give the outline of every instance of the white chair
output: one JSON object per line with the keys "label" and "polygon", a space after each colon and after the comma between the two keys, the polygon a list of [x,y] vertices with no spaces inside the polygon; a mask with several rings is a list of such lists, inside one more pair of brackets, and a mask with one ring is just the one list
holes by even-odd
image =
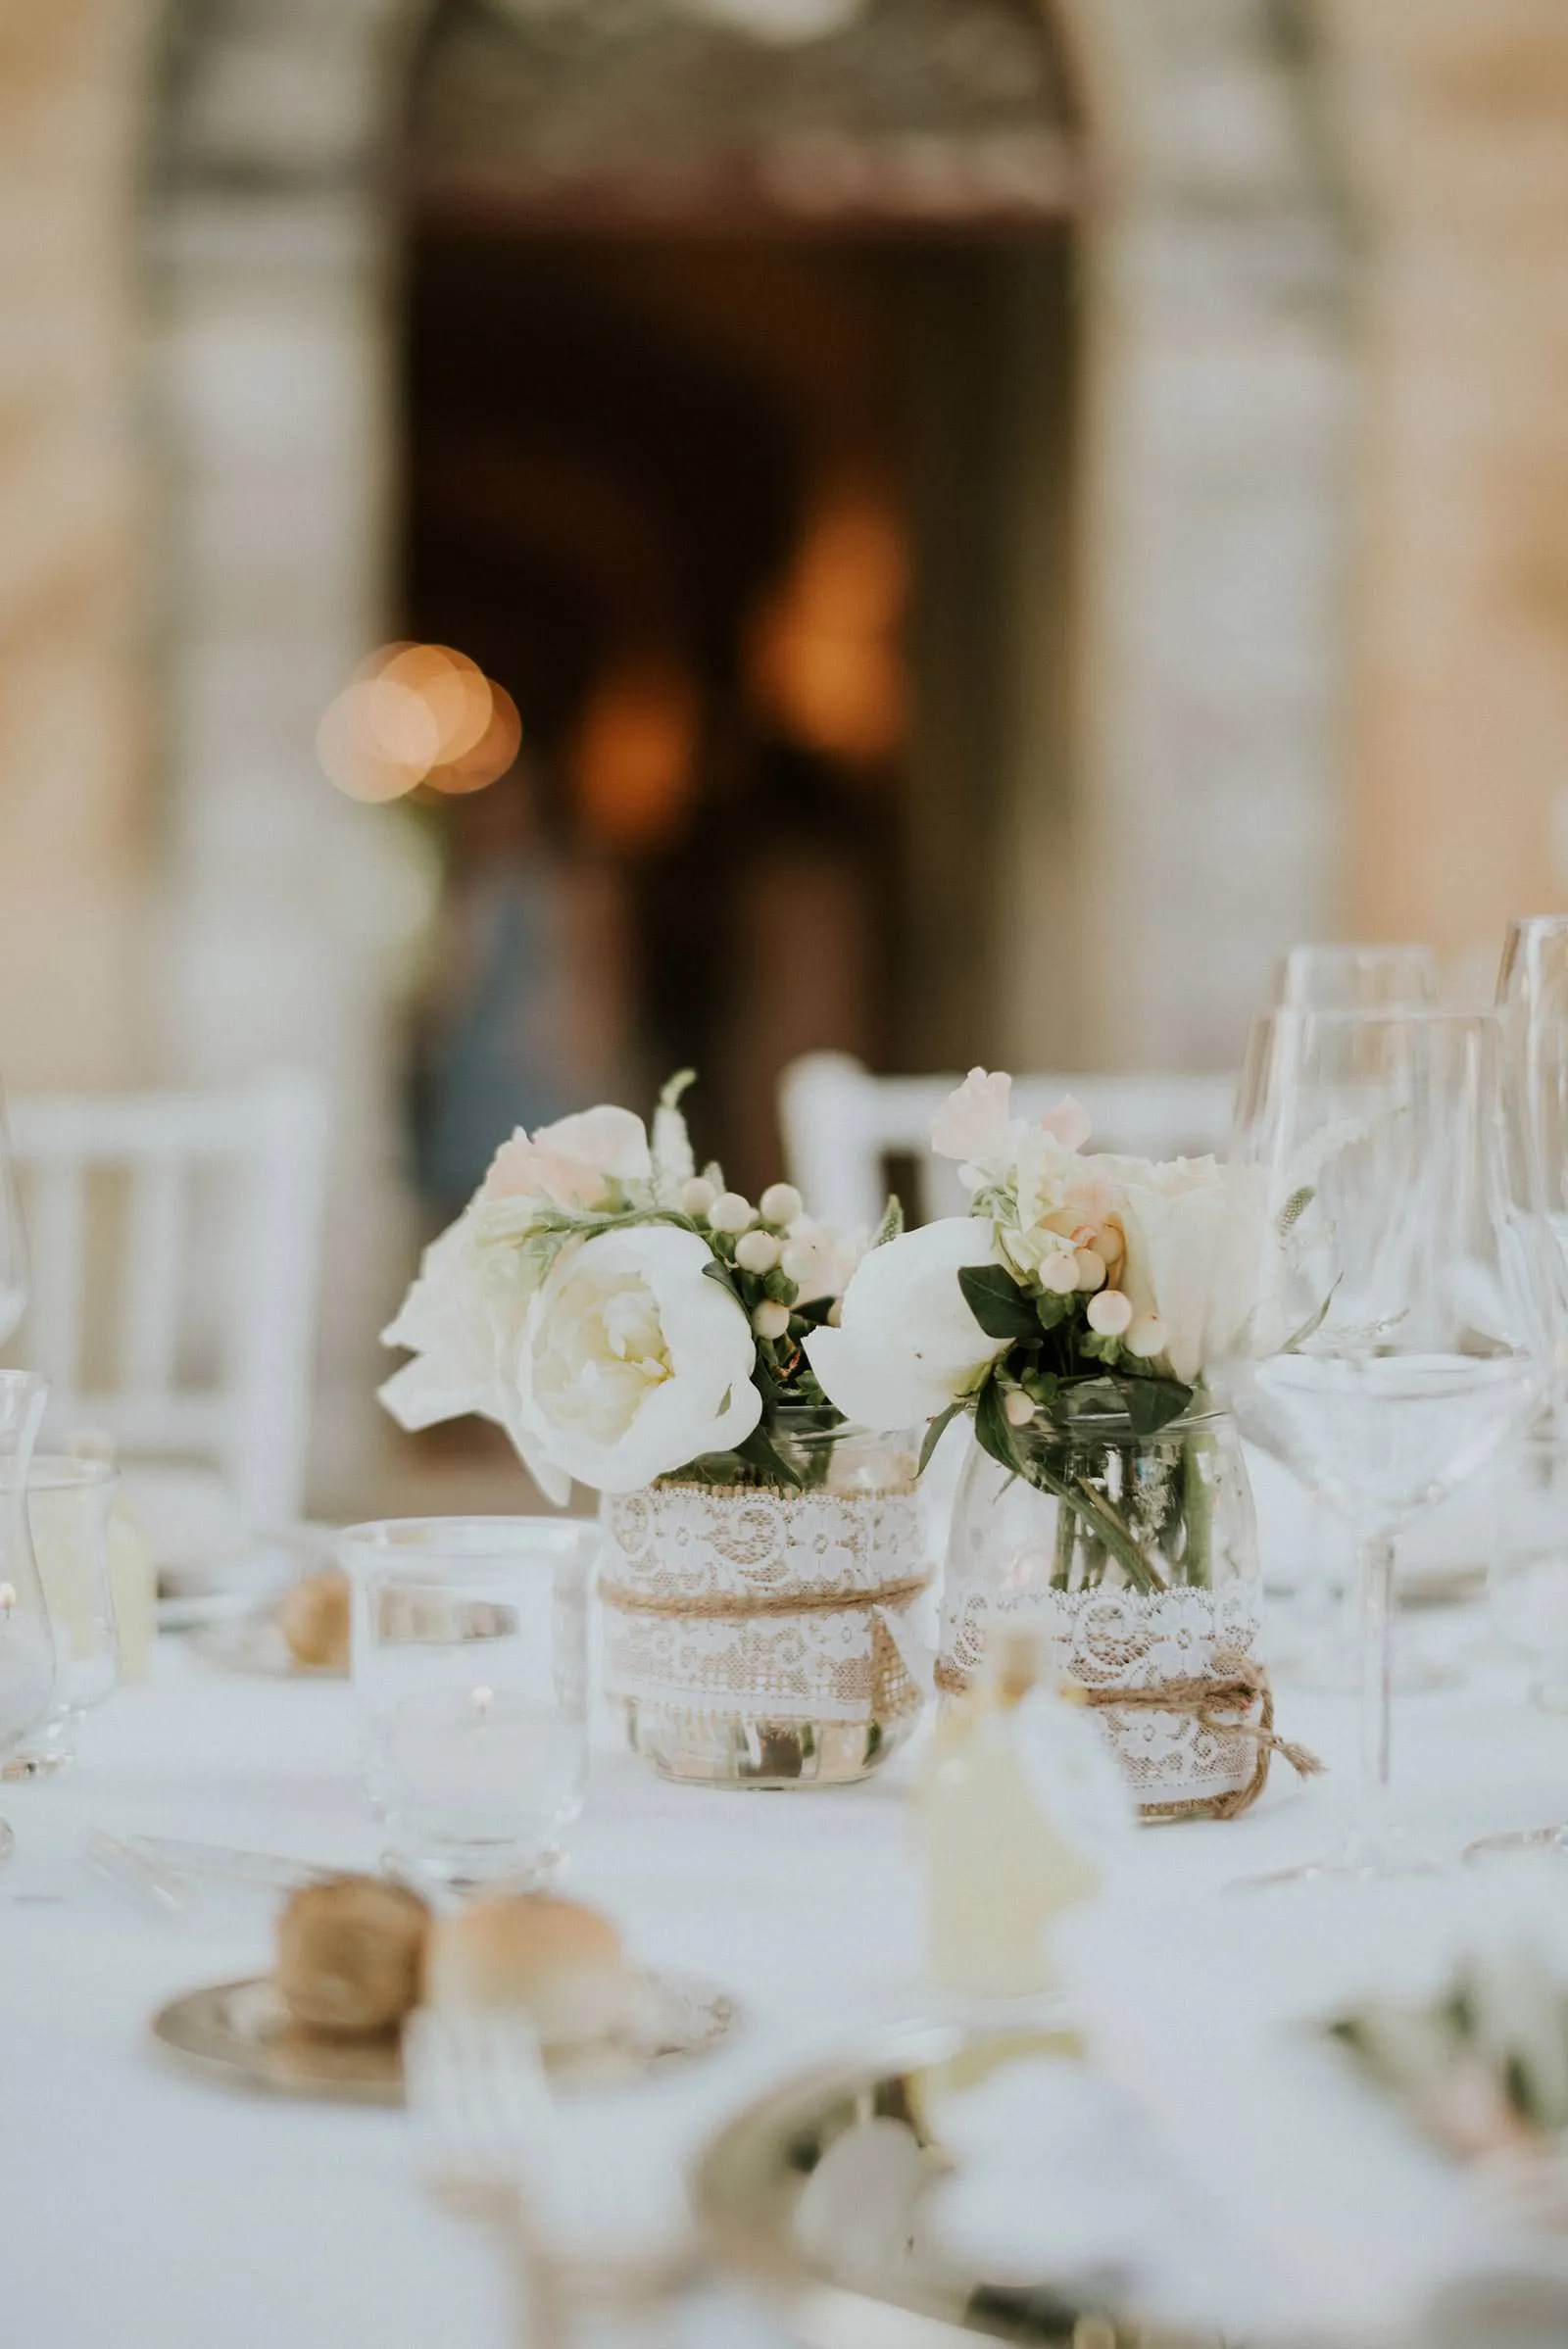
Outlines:
{"label": "white chair", "polygon": [[[784,1071],[780,1088],[780,1118],[790,1174],[811,1212],[851,1232],[874,1226],[884,1208],[889,1158],[914,1158],[913,1196],[904,1199],[910,1223],[963,1208],[955,1169],[929,1153],[929,1121],[957,1077],[879,1078],[847,1053],[817,1052],[797,1059]],[[1023,1077],[1014,1088],[1017,1112],[1035,1118],[1070,1092],[1082,1104],[1092,1120],[1090,1148],[1156,1157],[1202,1153],[1222,1147],[1230,1121],[1235,1081],[1227,1076],[1063,1075]]]}
{"label": "white chair", "polygon": [[304,1499],[327,1118],[321,1090],[306,1078],[282,1077],[234,1091],[27,1097],[11,1101],[9,1118],[30,1257],[30,1298],[21,1340],[25,1359],[51,1381],[50,1426],[60,1436],[90,1427],[112,1436],[127,1461],[160,1459],[218,1473],[238,1526],[275,1525],[299,1517]]}

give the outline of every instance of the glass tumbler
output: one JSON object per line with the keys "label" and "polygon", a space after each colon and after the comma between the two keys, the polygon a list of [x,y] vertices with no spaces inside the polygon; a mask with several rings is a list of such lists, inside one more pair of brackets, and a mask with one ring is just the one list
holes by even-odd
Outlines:
{"label": "glass tumbler", "polygon": [[[33,1552],[53,1634],[55,1685],[49,1708],[4,1770],[9,1779],[49,1774],[74,1759],[82,1715],[110,1695],[120,1677],[120,1647],[108,1575],[109,1521],[120,1478],[105,1460],[56,1454],[35,1454],[25,1474],[26,1506]],[[0,1489],[8,1489],[9,1470],[0,1464]]]}
{"label": "glass tumbler", "polygon": [[564,1833],[580,1810],[588,1771],[587,1599],[599,1530],[588,1521],[493,1517],[391,1520],[348,1528],[339,1538],[338,1555],[353,1585],[352,1678],[367,1786],[389,1831],[388,1862],[401,1873],[454,1888],[537,1882],[560,1860]]}

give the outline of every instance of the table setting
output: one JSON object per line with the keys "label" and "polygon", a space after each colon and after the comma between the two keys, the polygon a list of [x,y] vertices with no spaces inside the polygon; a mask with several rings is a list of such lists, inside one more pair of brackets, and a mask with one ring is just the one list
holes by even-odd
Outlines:
{"label": "table setting", "polygon": [[144,1676],[122,1682],[110,1558],[114,1465],[39,1447],[44,1381],[0,1371],[0,2073],[8,2086],[0,2221],[18,2342],[456,2343],[949,2349],[973,2338],[1139,2349],[1476,2349],[1568,2340],[1568,1539],[1561,1433],[1568,1171],[1568,919],[1515,923],[1492,1008],[1445,1005],[1423,950],[1298,948],[1253,1026],[1226,1155],[1157,1161],[1101,1152],[1075,1101],[1020,1117],[1007,1074],[975,1068],[935,1109],[930,1147],[961,1185],[965,1212],[846,1236],[782,1179],[750,1200],[694,1152],[682,1071],[648,1121],[609,1104],[502,1141],[480,1192],[427,1251],[385,1341],[406,1355],[380,1394],[406,1430],[476,1413],[502,1427],[555,1514],[389,1518],[274,1536],[291,1568],[245,1615],[166,1622]]}

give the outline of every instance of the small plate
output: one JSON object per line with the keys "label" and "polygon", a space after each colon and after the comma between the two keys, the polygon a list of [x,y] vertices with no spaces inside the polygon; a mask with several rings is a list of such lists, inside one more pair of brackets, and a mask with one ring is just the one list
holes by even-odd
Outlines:
{"label": "small plate", "polygon": [[270,1678],[308,1678],[343,1680],[349,1676],[345,1667],[304,1664],[296,1658],[271,1608],[231,1619],[206,1622],[188,1633],[188,1646],[205,1661],[223,1670]]}
{"label": "small plate", "polygon": [[817,2349],[974,2349],[979,2339],[1037,2344],[1042,2349],[1222,2349],[1218,2340],[1145,2323],[1129,2304],[1129,2282],[1119,2275],[991,2276],[927,2225],[926,2196],[936,2184],[961,2174],[962,2160],[943,2141],[947,2102],[1013,2062],[1079,2059],[1082,2051],[1061,2010],[1035,2000],[1007,2015],[1001,2001],[988,2017],[918,2020],[873,2032],[840,2058],[780,2084],[725,2126],[703,2153],[692,2178],[695,2211],[718,2256],[759,2285],[794,2339]]}
{"label": "small plate", "polygon": [[[206,1986],[172,2001],[152,2019],[153,2035],[187,2067],[220,2086],[333,2101],[398,2106],[404,2101],[400,2050],[396,2040],[331,2041],[310,2034],[291,2021],[270,1977]],[[723,2041],[735,2026],[735,2004],[709,1982],[682,1974],[646,1972],[636,2020],[613,2037],[546,2051],[546,2066],[559,2086],[625,2085],[701,2056]]]}

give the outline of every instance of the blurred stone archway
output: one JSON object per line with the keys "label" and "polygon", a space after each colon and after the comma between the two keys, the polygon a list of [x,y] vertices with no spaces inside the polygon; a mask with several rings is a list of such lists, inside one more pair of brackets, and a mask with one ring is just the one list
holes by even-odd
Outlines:
{"label": "blurred stone archway", "polygon": [[[1091,189],[1084,213],[1087,421],[1076,596],[1066,616],[1031,580],[1023,526],[1015,681],[1022,708],[1073,691],[1066,781],[1052,722],[1022,726],[995,876],[997,1050],[1018,1064],[1225,1065],[1280,940],[1333,930],[1339,917],[1343,586],[1347,534],[1347,234],[1317,130],[1317,64],[1278,0],[1056,0],[1088,113]],[[150,395],[162,519],[161,742],[164,885],[155,1021],[161,1064],[193,1081],[309,1055],[335,1089],[341,1156],[333,1240],[323,1468],[337,1486],[365,1435],[368,1353],[400,1230],[388,998],[402,894],[396,828],[321,788],[311,748],[320,709],[385,624],[394,432],[390,331],[397,245],[386,168],[431,4],[420,0],[170,0],[154,81],[146,225],[154,333]]]}

